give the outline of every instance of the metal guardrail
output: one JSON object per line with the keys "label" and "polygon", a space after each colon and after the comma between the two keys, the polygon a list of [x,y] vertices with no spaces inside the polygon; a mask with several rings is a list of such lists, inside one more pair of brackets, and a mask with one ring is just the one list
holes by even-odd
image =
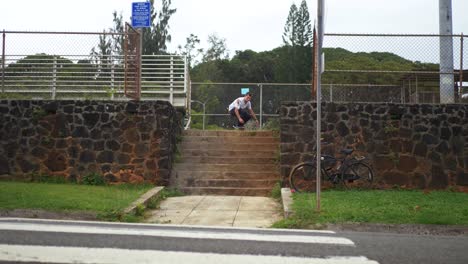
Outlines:
{"label": "metal guardrail", "polygon": [[[39,54],[35,55],[13,55],[5,56],[6,67],[2,70],[2,91],[9,94],[15,94],[34,99],[50,99],[55,100],[82,99],[127,100],[124,96],[124,81],[123,56],[100,56],[97,61],[90,60],[89,56],[81,55],[52,55]],[[145,55],[142,60],[142,100],[166,100],[177,106],[185,106],[185,96],[187,89],[187,79],[188,71],[185,57],[172,55]]]}
{"label": "metal guardrail", "polygon": [[[124,95],[124,82],[125,78],[124,63],[124,55],[112,49],[107,52],[97,51],[102,40],[108,38],[123,35],[115,33],[71,32],[37,32],[3,31],[2,54],[0,65],[1,77],[0,84],[5,98],[43,99],[62,100],[82,100],[86,99],[103,100],[131,100]],[[175,107],[187,107],[187,92],[189,88],[189,76],[187,60],[185,56],[175,55],[142,55],[141,100],[163,100],[171,102]],[[86,50],[90,52],[71,53],[61,47],[72,45],[71,50]],[[23,41],[31,39],[40,40],[33,45],[25,46]],[[91,48],[83,49],[82,45]],[[61,49],[62,53],[56,52]],[[24,50],[20,53],[16,51]]]}

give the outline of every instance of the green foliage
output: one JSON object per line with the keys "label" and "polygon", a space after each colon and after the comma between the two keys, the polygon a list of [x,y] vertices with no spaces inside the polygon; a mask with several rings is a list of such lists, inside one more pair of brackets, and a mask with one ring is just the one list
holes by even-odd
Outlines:
{"label": "green foliage", "polygon": [[[222,111],[222,107],[223,107],[218,98],[218,94],[223,92],[215,88],[217,87],[210,82],[206,82],[202,85],[198,86],[198,89],[193,91],[194,97],[200,102],[192,102],[192,113],[203,114],[203,107],[202,103],[206,104],[205,105],[205,109],[206,113],[213,113],[218,111]],[[201,124],[201,129],[203,124],[203,115],[198,115],[196,116],[192,116],[192,121],[194,125]],[[210,117],[206,115],[205,120],[205,126],[210,122]]]}
{"label": "green foliage", "polygon": [[387,121],[384,127],[384,132],[388,134],[392,134],[391,133],[399,131],[399,128],[394,125],[391,121]]}
{"label": "green foliage", "polygon": [[290,8],[286,23],[284,27],[284,32],[282,38],[283,38],[283,42],[285,45],[296,46],[296,40],[297,32],[296,34],[297,26],[297,14],[298,10],[296,5],[293,3]]}
{"label": "green foliage", "polygon": [[281,186],[280,182],[277,182],[274,186],[271,193],[271,197],[277,200],[280,200],[281,198]]}
{"label": "green foliage", "polygon": [[279,118],[271,118],[263,125],[263,129],[268,130],[279,131],[280,127]]}
{"label": "green foliage", "polygon": [[0,93],[0,99],[15,99],[24,100],[28,100],[32,99],[32,96],[27,94],[13,93],[8,93],[4,92],[6,93]]}
{"label": "green foliage", "polygon": [[448,191],[434,191],[430,192],[402,190],[366,190],[340,191],[332,190],[322,192],[321,201],[321,212],[315,212],[315,194],[293,194],[293,203],[294,215],[289,219],[276,223],[273,227],[294,228],[307,228],[330,223],[373,223],[396,224],[429,224],[468,225],[468,194],[464,193]]}
{"label": "green foliage", "polygon": [[203,53],[203,49],[201,48],[197,48],[200,43],[199,37],[193,34],[190,34],[190,36],[186,38],[186,43],[183,48],[180,45],[178,46],[179,54],[187,56],[187,60],[190,68],[192,68],[194,64],[197,64],[198,62],[196,59],[199,55]]}
{"label": "green foliage", "polygon": [[208,36],[208,42],[209,46],[205,53],[203,55],[203,61],[206,62],[216,60],[228,59],[229,55],[227,47],[226,40],[222,38],[215,34],[212,34]]}
{"label": "green foliage", "polygon": [[141,204],[138,204],[135,208],[135,215],[138,216],[143,216],[146,208],[145,205]]}
{"label": "green foliage", "polygon": [[82,177],[80,183],[86,185],[94,185],[98,186],[101,185],[105,185],[107,184],[103,176],[100,174],[94,172],[85,175]]}
{"label": "green foliage", "polygon": [[32,112],[32,118],[34,121],[38,121],[40,120],[46,116],[47,116],[47,112],[42,108],[39,107],[35,107]]}
{"label": "green foliage", "polygon": [[291,5],[290,9],[284,29],[283,37],[283,43],[288,46],[298,47],[311,47],[313,40],[313,35],[309,13],[306,1],[304,0],[301,3],[299,10],[294,3]]}
{"label": "green foliage", "polygon": [[148,55],[165,54],[167,47],[166,43],[171,41],[171,36],[168,31],[169,27],[169,22],[170,18],[177,10],[171,8],[171,0],[161,0],[161,4],[158,9],[159,13],[157,12],[155,7],[154,0],[150,0],[151,6],[151,28],[143,28],[143,54]]}

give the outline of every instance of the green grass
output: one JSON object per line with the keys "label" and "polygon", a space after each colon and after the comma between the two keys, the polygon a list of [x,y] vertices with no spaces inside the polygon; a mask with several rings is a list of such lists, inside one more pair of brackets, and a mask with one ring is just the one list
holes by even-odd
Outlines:
{"label": "green grass", "polygon": [[394,190],[341,191],[332,190],[322,192],[321,199],[321,213],[316,213],[316,194],[294,194],[293,208],[296,214],[292,217],[275,223],[274,227],[289,228],[296,228],[312,226],[319,226],[328,223],[374,223],[397,224],[426,224],[449,225],[468,225],[468,194],[448,191],[434,191],[426,193],[422,191]]}
{"label": "green grass", "polygon": [[95,186],[71,184],[33,183],[13,182],[0,182],[0,209],[40,209],[54,211],[93,211],[97,213],[106,214],[120,211],[124,209],[145,192],[153,187],[149,185],[128,185],[106,186]]}

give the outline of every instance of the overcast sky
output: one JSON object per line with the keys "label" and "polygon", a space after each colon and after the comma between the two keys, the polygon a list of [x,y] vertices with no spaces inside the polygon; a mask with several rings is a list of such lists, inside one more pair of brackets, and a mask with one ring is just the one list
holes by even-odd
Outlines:
{"label": "overcast sky", "polygon": [[[172,0],[172,7],[177,8],[177,12],[169,19],[170,30],[173,40],[169,47],[169,51],[175,51],[178,45],[183,45],[187,36],[192,33],[198,36],[204,45],[209,34],[216,33],[220,38],[225,38],[231,55],[237,50],[251,49],[257,51],[270,50],[282,45],[282,34],[290,6],[294,1],[299,7],[301,0]],[[326,21],[325,33],[438,33],[439,29],[438,22],[439,16],[438,12],[439,0],[325,0],[326,8]],[[131,15],[131,3],[139,0],[16,0],[1,0],[0,5],[0,29],[38,31],[86,31],[99,32],[112,26],[112,14],[114,10],[122,13],[126,21]],[[468,0],[452,0],[454,34],[464,33],[468,35]],[[307,0],[312,21],[315,19],[317,1]],[[156,0],[156,8],[160,8],[160,1]]]}

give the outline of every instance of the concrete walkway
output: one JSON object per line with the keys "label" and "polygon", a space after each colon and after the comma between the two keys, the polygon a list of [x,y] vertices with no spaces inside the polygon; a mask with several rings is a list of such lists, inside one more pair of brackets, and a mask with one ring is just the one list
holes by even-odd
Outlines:
{"label": "concrete walkway", "polygon": [[150,217],[145,222],[152,223],[160,223],[184,225],[232,226],[235,227],[268,227],[278,220],[282,219],[282,212],[280,204],[273,199],[268,197],[234,196],[206,196],[192,196],[172,197],[165,200],[160,204],[160,209],[151,211]]}

